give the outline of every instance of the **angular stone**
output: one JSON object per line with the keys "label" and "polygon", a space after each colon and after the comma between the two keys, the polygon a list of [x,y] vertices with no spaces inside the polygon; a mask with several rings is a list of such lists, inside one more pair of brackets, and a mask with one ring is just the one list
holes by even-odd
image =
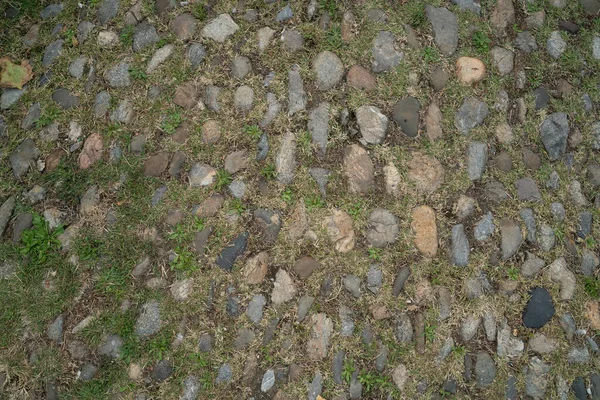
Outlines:
{"label": "angular stone", "polygon": [[329,130],[329,109],[330,105],[326,102],[322,102],[309,113],[309,118],[307,126],[312,138],[312,143],[316,146],[318,154],[323,155],[326,153]]}
{"label": "angular stone", "polygon": [[559,112],[550,115],[544,120],[540,127],[540,134],[546,150],[551,160],[556,160],[563,156],[566,149],[567,140],[569,131],[569,125],[566,113]]}
{"label": "angular stone", "polygon": [[472,129],[482,124],[488,113],[488,107],[486,103],[473,97],[468,97],[463,102],[463,103],[457,112],[455,118],[455,125],[460,132],[466,135]]}
{"label": "angular stone", "polygon": [[452,229],[452,234],[451,255],[452,263],[457,266],[462,267],[468,265],[470,252],[470,246],[467,238],[465,233],[463,224],[456,224]]}
{"label": "angular stone", "polygon": [[361,135],[365,142],[369,144],[380,144],[385,138],[387,134],[388,124],[388,118],[376,107],[368,105],[363,105],[356,110],[356,118],[360,129]]}
{"label": "angular stone", "polygon": [[353,227],[353,222],[352,217],[345,212],[340,210],[335,210],[333,215],[325,218],[324,226],[333,244],[336,251],[343,253],[347,252],[353,249],[355,245],[355,233]]}
{"label": "angular stone", "polygon": [[307,101],[307,95],[304,89],[303,81],[301,76],[299,72],[299,65],[293,65],[288,74],[288,115],[292,116],[297,112],[305,110]]}
{"label": "angular stone", "polygon": [[488,148],[486,143],[475,141],[471,141],[468,148],[467,157],[468,172],[469,178],[473,181],[481,179],[485,170],[487,162],[488,154]]}
{"label": "angular stone", "polygon": [[434,158],[417,151],[412,152],[412,158],[408,166],[408,177],[414,184],[418,192],[431,193],[439,189],[443,183],[445,173],[443,167],[439,161]]}
{"label": "angular stone", "polygon": [[507,260],[516,254],[522,243],[523,239],[519,225],[511,219],[504,218],[500,220],[499,226],[500,230],[502,239],[501,243],[502,257],[503,260]]}
{"label": "angular stone", "polygon": [[346,77],[347,83],[348,85],[358,89],[363,89],[367,91],[374,90],[376,87],[376,80],[374,76],[370,74],[368,70],[363,67],[359,65],[353,65],[349,70]]}
{"label": "angular stone", "polygon": [[419,117],[420,105],[417,99],[410,96],[398,100],[394,106],[393,111],[393,116],[394,120],[399,126],[403,133],[410,137],[416,137],[418,133],[419,123]]}
{"label": "angular stone", "polygon": [[295,134],[290,131],[286,131],[282,137],[280,149],[275,161],[275,165],[277,180],[284,185],[288,185],[293,181],[296,171],[296,145]]}
{"label": "angular stone", "polygon": [[405,55],[400,51],[396,50],[395,45],[395,39],[393,34],[388,31],[379,31],[372,44],[372,55],[373,59],[372,64],[372,68],[373,72],[377,73],[386,72],[397,67]]}
{"label": "angular stone", "polygon": [[500,47],[496,46],[490,50],[490,55],[495,66],[500,76],[505,76],[509,74],[513,71],[514,65],[514,53],[510,50]]}
{"label": "angular stone", "polygon": [[561,300],[565,301],[570,300],[573,298],[576,287],[576,279],[574,273],[568,268],[567,263],[564,257],[560,257],[548,266],[544,274],[554,282],[560,284],[560,292]]}
{"label": "angular stone", "polygon": [[329,318],[323,313],[319,313],[311,316],[311,322],[310,320],[311,329],[310,336],[307,345],[307,351],[309,359],[313,361],[319,361],[325,358],[328,352],[330,339],[333,329],[333,324],[330,318]]}
{"label": "angular stone", "polygon": [[203,28],[201,33],[203,37],[211,39],[219,43],[224,43],[228,37],[236,33],[239,27],[234,21],[229,14],[220,14],[219,16],[209,21]]}
{"label": "angular stone", "polygon": [[373,186],[374,172],[374,166],[366,150],[356,144],[354,144],[347,147],[344,152],[344,173],[348,179],[349,191],[356,193],[364,193],[370,190]]}
{"label": "angular stone", "polygon": [[238,257],[244,253],[246,249],[248,239],[248,235],[247,231],[240,234],[222,250],[216,260],[216,265],[227,272],[231,272]]}
{"label": "angular stone", "polygon": [[186,41],[190,39],[194,34],[196,30],[197,20],[189,13],[184,13],[179,15],[171,21],[170,25],[171,29],[176,36],[181,40]]}
{"label": "angular stone", "polygon": [[454,53],[458,45],[458,21],[456,15],[451,12],[447,9],[443,7],[437,8],[430,5],[425,6],[425,12],[427,17],[431,23],[435,42],[443,55],[449,56]]}
{"label": "angular stone", "polygon": [[438,246],[438,239],[435,212],[430,206],[422,205],[413,209],[411,227],[415,235],[415,245],[422,255],[429,257],[433,257],[437,254]]}
{"label": "angular stone", "polygon": [[141,338],[149,337],[159,331],[162,325],[158,301],[154,300],[150,300],[142,306],[141,313],[136,321],[134,330],[136,335]]}
{"label": "angular stone", "polygon": [[134,52],[139,52],[152,45],[156,44],[160,39],[156,31],[155,27],[151,25],[147,22],[142,22],[136,26],[134,31],[132,48]]}

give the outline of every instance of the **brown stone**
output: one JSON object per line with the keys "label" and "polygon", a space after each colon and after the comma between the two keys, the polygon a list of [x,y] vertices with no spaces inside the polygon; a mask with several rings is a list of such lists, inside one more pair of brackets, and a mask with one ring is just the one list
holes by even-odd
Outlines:
{"label": "brown stone", "polygon": [[540,156],[528,148],[526,146],[523,150],[523,160],[526,167],[533,170],[537,170],[541,167],[542,161]]}
{"label": "brown stone", "polygon": [[391,315],[385,305],[371,305],[370,310],[372,315],[375,320],[381,320],[386,319],[391,317]]}
{"label": "brown stone", "polygon": [[205,199],[199,206],[195,213],[196,216],[203,218],[212,217],[216,215],[222,206],[224,202],[224,197],[220,194],[216,193]]}
{"label": "brown stone", "polygon": [[342,42],[347,43],[352,39],[354,35],[353,30],[356,23],[355,17],[351,11],[346,11],[343,15],[341,23],[341,36]]}
{"label": "brown stone", "polygon": [[504,172],[509,172],[512,168],[512,160],[510,154],[505,151],[503,151],[496,156],[494,161],[496,168]]}
{"label": "brown stone", "polygon": [[95,163],[101,158],[103,149],[103,144],[101,135],[98,133],[93,133],[88,137],[84,143],[82,152],[80,153],[79,160],[79,165],[80,169],[86,169]]}
{"label": "brown stone", "polygon": [[363,193],[368,191],[373,186],[374,172],[374,166],[366,150],[356,144],[346,147],[344,154],[344,172],[348,180],[349,186],[349,190],[354,193]]}
{"label": "brown stone", "polygon": [[251,284],[257,284],[262,283],[267,273],[268,269],[269,255],[265,252],[261,252],[247,260],[246,264],[242,270],[242,274],[246,283]]}
{"label": "brown stone", "polygon": [[205,122],[201,129],[202,139],[203,144],[214,144],[220,140],[221,134],[221,129],[218,121],[214,120],[210,120]]}
{"label": "brown stone", "polygon": [[335,210],[333,215],[325,218],[324,225],[329,236],[334,245],[335,250],[342,253],[348,252],[354,248],[355,244],[355,233],[353,227],[353,221],[351,216],[345,212],[340,210]]}
{"label": "brown stone", "polygon": [[494,30],[497,35],[504,35],[507,28],[512,27],[515,22],[515,12],[513,2],[512,0],[498,0],[495,8],[490,18],[490,22]]}
{"label": "brown stone", "polygon": [[441,112],[436,102],[432,102],[429,106],[425,118],[425,125],[426,129],[425,131],[426,135],[430,141],[433,141],[441,138],[443,134],[442,127],[442,121],[443,117]]}
{"label": "brown stone", "polygon": [[467,57],[460,57],[456,63],[456,73],[460,82],[466,85],[471,85],[471,84],[480,82],[484,78],[486,70],[485,66],[481,60],[475,58]]}
{"label": "brown stone", "polygon": [[304,368],[300,365],[294,363],[290,365],[289,370],[288,378],[289,382],[296,382],[302,379],[302,375],[304,374]]}
{"label": "brown stone", "polygon": [[412,210],[412,220],[411,227],[415,234],[415,245],[421,254],[427,257],[433,257],[437,254],[438,246],[437,227],[436,225],[435,212],[432,208],[426,205],[422,205]]}
{"label": "brown stone", "polygon": [[346,77],[348,85],[359,89],[372,90],[376,88],[376,79],[368,70],[363,67],[359,65],[354,65],[349,70]]}
{"label": "brown stone", "polygon": [[291,241],[295,241],[299,240],[304,237],[305,234],[308,229],[308,219],[307,219],[305,202],[301,200],[297,202],[296,206],[290,218],[288,225],[288,235]]}
{"label": "brown stone", "polygon": [[224,166],[225,170],[232,174],[236,173],[243,169],[247,168],[248,163],[247,150],[241,150],[228,154],[225,160]]}
{"label": "brown stone", "polygon": [[444,178],[444,170],[441,163],[436,159],[416,151],[412,153],[412,158],[409,164],[408,178],[415,184],[417,191],[422,192],[431,193],[435,191],[443,184]]}
{"label": "brown stone", "polygon": [[600,312],[599,303],[596,301],[588,301],[585,305],[586,315],[593,329],[600,330]]}
{"label": "brown stone", "polygon": [[174,142],[182,144],[186,142],[189,137],[190,133],[193,129],[193,125],[189,122],[187,121],[183,121],[176,129],[171,138]]}
{"label": "brown stone", "polygon": [[200,94],[198,89],[193,82],[186,82],[177,87],[173,101],[175,104],[180,106],[186,109],[191,109],[197,105],[200,97]]}
{"label": "brown stone", "polygon": [[170,157],[170,152],[160,152],[155,155],[150,157],[144,164],[144,175],[149,176],[158,177],[165,171],[168,165]]}
{"label": "brown stone", "polygon": [[311,330],[310,337],[307,343],[307,354],[309,359],[313,361],[319,361],[327,357],[330,339],[333,329],[333,323],[329,317],[324,313],[320,313],[311,315]]}
{"label": "brown stone", "polygon": [[194,34],[196,30],[197,22],[195,18],[189,13],[184,13],[179,15],[171,21],[171,28],[174,34],[181,40],[186,41],[190,39]]}
{"label": "brown stone", "polygon": [[182,221],[185,216],[183,212],[179,210],[170,210],[167,214],[165,221],[169,226],[174,227]]}
{"label": "brown stone", "polygon": [[62,157],[66,155],[65,151],[59,148],[54,150],[46,157],[45,164],[45,172],[51,172],[56,169],[59,165],[62,158]]}
{"label": "brown stone", "polygon": [[302,280],[306,280],[311,276],[314,271],[318,269],[320,265],[318,261],[313,258],[308,256],[305,256],[296,261],[293,267],[293,269],[296,274]]}

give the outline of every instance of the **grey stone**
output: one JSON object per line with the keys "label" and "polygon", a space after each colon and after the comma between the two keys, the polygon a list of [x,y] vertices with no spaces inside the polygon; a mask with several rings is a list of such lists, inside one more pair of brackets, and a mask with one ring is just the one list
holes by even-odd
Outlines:
{"label": "grey stone", "polygon": [[75,78],[79,79],[83,76],[85,69],[85,67],[88,61],[88,57],[82,56],[77,58],[69,64],[68,70],[70,75]]}
{"label": "grey stone", "polygon": [[332,368],[333,378],[334,382],[338,385],[344,385],[343,371],[344,365],[344,361],[346,354],[344,350],[339,350],[334,357],[332,363]]}
{"label": "grey stone", "polygon": [[266,298],[261,294],[259,294],[254,296],[248,305],[246,312],[246,314],[251,321],[255,324],[259,324],[262,318],[264,306],[266,305]]}
{"label": "grey stone", "polygon": [[488,148],[487,144],[482,142],[476,141],[471,141],[468,148],[467,153],[467,166],[469,178],[473,181],[481,179],[485,170],[488,158]]}
{"label": "grey stone", "polygon": [[198,341],[198,347],[200,351],[206,353],[211,351],[212,349],[212,341],[213,343],[212,336],[208,333],[203,333],[200,337]]}
{"label": "grey stone", "polygon": [[238,199],[242,199],[245,196],[247,188],[245,183],[243,181],[235,179],[228,186],[228,188],[232,196]]}
{"label": "grey stone", "polygon": [[591,234],[592,225],[592,221],[593,217],[591,212],[587,211],[582,211],[579,215],[579,222],[576,229],[576,235],[581,238],[584,239]]}
{"label": "grey stone", "polygon": [[395,48],[395,39],[393,34],[388,31],[379,31],[372,44],[372,71],[378,73],[388,71],[397,67],[403,59],[404,55],[403,53]]}
{"label": "grey stone", "polygon": [[97,18],[99,23],[103,25],[115,18],[118,12],[120,5],[120,0],[103,0],[98,10]]}
{"label": "grey stone", "polygon": [[541,251],[547,252],[551,250],[555,245],[556,241],[554,230],[548,225],[544,223],[541,227],[538,241]]}
{"label": "grey stone", "polygon": [[556,222],[562,222],[564,221],[566,216],[566,212],[564,207],[562,203],[554,202],[551,205],[550,210],[552,214],[553,218]]}
{"label": "grey stone", "polygon": [[548,91],[544,86],[540,86],[533,91],[533,93],[535,100],[535,109],[538,110],[546,108],[550,100],[550,95]]}
{"label": "grey stone", "polygon": [[264,393],[268,392],[274,385],[275,383],[275,375],[274,370],[270,369],[268,370],[267,370],[263,376],[261,383],[261,391]]}
{"label": "grey stone", "polygon": [[257,152],[256,161],[263,161],[267,158],[269,149],[269,145],[267,133],[263,133],[258,143],[257,144]]}
{"label": "grey stone", "polygon": [[277,180],[284,185],[288,185],[293,181],[296,171],[296,145],[295,134],[289,130],[282,136],[280,149],[275,161],[276,172]]}
{"label": "grey stone", "polygon": [[508,358],[517,358],[521,356],[523,352],[525,347],[523,341],[519,338],[512,335],[512,331],[511,327],[507,323],[505,319],[500,327],[497,331],[497,353],[499,357]]}
{"label": "grey stone", "polygon": [[388,124],[388,118],[376,107],[368,105],[363,105],[356,110],[356,117],[362,138],[367,144],[380,144],[385,138],[387,134]]}
{"label": "grey stone", "polygon": [[476,315],[471,315],[466,317],[461,326],[460,332],[461,340],[466,343],[473,339],[477,332],[481,322],[480,316]]}
{"label": "grey stone", "polygon": [[540,355],[549,354],[555,351],[558,347],[558,342],[555,340],[544,335],[540,333],[535,333],[531,339],[529,340],[528,345],[529,350],[534,352],[540,354]]}
{"label": "grey stone", "polygon": [[0,115],[0,138],[6,137],[7,128],[8,128],[6,123],[2,115]]}
{"label": "grey stone", "polygon": [[122,100],[117,106],[110,114],[110,120],[113,122],[117,122],[125,124],[129,124],[132,120],[134,116],[135,112],[133,108],[133,102],[130,100]]}
{"label": "grey stone", "polygon": [[574,347],[569,350],[567,357],[568,362],[571,364],[584,364],[590,362],[590,355],[589,350],[585,347],[578,348]]}
{"label": "grey stone", "polygon": [[253,106],[254,98],[254,91],[250,86],[244,85],[236,89],[234,96],[234,104],[237,109],[243,112],[247,112],[251,110]]}
{"label": "grey stone", "polygon": [[352,336],[355,326],[353,318],[354,313],[351,309],[346,306],[341,305],[338,311],[341,323],[341,328],[340,332],[341,336],[346,337]]}
{"label": "grey stone", "polygon": [[20,98],[24,94],[24,90],[17,89],[11,88],[4,89],[0,98],[0,109],[5,110],[11,108]]}
{"label": "grey stone", "polygon": [[[260,128],[266,128],[275,118],[281,110],[281,105],[277,99],[275,94],[271,92],[266,94],[267,102],[267,110],[259,124]],[[262,161],[261,159],[256,161]]]}
{"label": "grey stone", "polygon": [[79,379],[83,381],[88,381],[92,380],[95,376],[98,370],[97,366],[91,363],[85,363],[81,368],[79,372]]}
{"label": "grey stone", "polygon": [[511,219],[503,218],[500,222],[499,226],[501,234],[501,241],[502,259],[506,260],[510,258],[515,255],[522,243],[523,239],[519,225]]}
{"label": "grey stone", "polygon": [[40,15],[43,20],[45,20],[50,19],[55,17],[63,11],[64,7],[63,3],[54,3],[56,4],[51,4],[47,6],[41,11]]}
{"label": "grey stone", "polygon": [[329,177],[331,173],[329,170],[323,168],[317,167],[313,167],[308,171],[317,184],[320,192],[324,197],[326,193],[326,186],[328,182]]}
{"label": "grey stone", "polygon": [[328,51],[323,51],[317,55],[313,62],[313,70],[315,74],[315,84],[318,90],[328,90],[334,87],[342,80],[344,73],[344,66],[341,60],[335,53]]}
{"label": "grey stone", "polygon": [[560,31],[553,31],[548,38],[546,46],[549,55],[556,60],[559,59],[566,49],[568,44],[562,38]]}
{"label": "grey stone", "polygon": [[[241,299],[232,292],[227,296],[226,309],[227,314],[231,317],[236,317],[240,315],[240,308],[239,304]],[[248,331],[252,333],[253,336],[254,334],[251,330],[245,329],[246,330],[242,330],[239,332],[244,332]],[[240,335],[238,335],[238,340],[240,337]],[[246,344],[244,341],[244,345]]]}
{"label": "grey stone", "polygon": [[61,55],[64,42],[62,39],[58,39],[48,45],[45,50],[43,55],[42,62],[43,66],[46,67],[50,66],[57,58]]}
{"label": "grey stone", "polygon": [[497,369],[493,359],[489,354],[483,351],[478,351],[477,358],[475,366],[475,373],[477,381],[477,386],[480,388],[487,388],[493,383],[496,376]]}
{"label": "grey stone", "polygon": [[323,102],[309,113],[308,130],[312,137],[312,143],[316,146],[318,154],[325,155],[326,153],[329,129],[329,103]]}
{"label": "grey stone", "polygon": [[221,108],[218,101],[219,96],[221,91],[221,87],[210,85],[206,87],[205,94],[205,99],[206,105],[211,111],[219,112]]}
{"label": "grey stone", "polygon": [[554,190],[558,189],[559,185],[559,176],[558,174],[554,169],[550,174],[547,181],[546,182],[546,187]]}
{"label": "grey stone", "polygon": [[232,65],[231,72],[233,77],[237,79],[241,79],[243,78],[252,71],[252,66],[249,58],[248,57],[236,55],[232,61]]}
{"label": "grey stone", "polygon": [[487,116],[489,111],[486,103],[473,97],[468,97],[463,102],[463,103],[455,115],[455,125],[462,134],[468,134],[470,130],[482,124],[484,120]]}
{"label": "grey stone", "polygon": [[300,298],[298,303],[297,320],[298,322],[302,322],[308,313],[309,310],[313,303],[314,303],[315,297],[305,295]]}
{"label": "grey stone", "polygon": [[173,366],[169,360],[163,359],[158,362],[154,367],[150,375],[153,380],[157,382],[162,382],[168,379],[173,373]]}
{"label": "grey stone", "polygon": [[41,107],[39,101],[31,105],[21,123],[21,129],[26,130],[33,128],[41,115]]}
{"label": "grey stone", "polygon": [[362,384],[358,378],[358,371],[355,371],[350,382],[349,392],[350,398],[351,399],[360,399],[362,396]]}
{"label": "grey stone", "polygon": [[224,43],[227,38],[233,34],[238,31],[239,27],[234,21],[229,14],[220,14],[219,16],[209,21],[204,27],[201,32],[203,37],[211,39],[219,43]]}
{"label": "grey stone", "polygon": [[158,302],[155,300],[151,300],[143,305],[139,316],[135,324],[135,333],[138,337],[145,338],[157,333],[161,329],[162,324]]}
{"label": "grey stone", "polygon": [[25,91],[20,89],[4,89],[2,92],[2,97],[0,97],[0,110],[7,110],[13,106],[21,97]]}
{"label": "grey stone", "polygon": [[527,31],[522,31],[517,34],[517,36],[514,41],[515,46],[525,53],[530,53],[538,49],[537,43],[535,37],[531,32]]}
{"label": "grey stone", "polygon": [[53,92],[52,97],[53,101],[57,103],[61,108],[66,109],[70,109],[79,106],[79,98],[71,93],[66,89],[59,88]]}
{"label": "grey stone", "polygon": [[358,277],[354,275],[346,275],[342,280],[344,286],[355,298],[359,298],[361,295],[361,291],[360,287],[361,283],[361,279]]}
{"label": "grey stone", "polygon": [[105,72],[104,77],[109,86],[113,88],[118,88],[127,87],[131,85],[131,81],[129,72],[130,64],[126,61],[122,61],[117,64]]}
{"label": "grey stone", "polygon": [[313,381],[309,384],[308,391],[308,400],[315,400],[319,397],[322,392],[323,386],[323,379],[321,374],[320,371],[317,371],[314,376]]}
{"label": "grey stone", "polygon": [[510,50],[500,47],[496,46],[490,50],[490,55],[495,66],[498,72],[501,76],[505,76],[509,74],[513,71],[514,65],[514,53]]}
{"label": "grey stone", "polygon": [[173,52],[175,48],[173,44],[168,44],[156,50],[156,51],[148,63],[146,70],[146,74],[150,74],[154,72],[157,68],[169,58]]}
{"label": "grey stone", "polygon": [[34,164],[37,159],[41,154],[32,139],[24,139],[9,157],[14,177],[19,179],[26,174],[32,164]]}
{"label": "grey stone", "polygon": [[32,204],[35,204],[40,202],[44,200],[46,195],[47,189],[39,185],[35,185],[32,189],[27,192],[24,192],[23,197],[27,200]]}
{"label": "grey stone", "polygon": [[293,65],[288,74],[288,97],[289,101],[288,108],[288,115],[292,116],[296,113],[302,111],[306,109],[307,95],[304,89],[303,81],[301,76],[299,72],[299,65]]}
{"label": "grey stone", "polygon": [[521,210],[520,215],[525,224],[527,232],[526,238],[527,242],[534,244],[536,243],[536,235],[537,229],[536,222],[532,208],[525,208]]}
{"label": "grey stone", "polygon": [[[572,390],[574,395],[577,400],[587,400],[588,397],[586,388],[585,383],[582,377],[578,377],[572,382],[571,386],[571,390]],[[567,394],[565,389],[564,398],[566,399]],[[566,386],[566,382],[565,380],[565,384]]]}
{"label": "grey stone", "polygon": [[516,181],[515,184],[519,200],[524,201],[541,201],[541,194],[538,188],[536,182],[532,178],[528,177],[524,177]]}
{"label": "grey stone", "polygon": [[63,340],[63,334],[64,318],[62,314],[61,314],[49,325],[46,331],[47,338],[53,341],[57,344],[61,344]]}
{"label": "grey stone", "polygon": [[452,337],[448,337],[444,343],[435,359],[436,363],[440,364],[440,363],[446,359],[446,358],[451,352],[455,345],[455,343]]}
{"label": "grey stone", "polygon": [[147,22],[142,22],[135,27],[133,37],[133,41],[132,48],[134,52],[139,52],[150,46],[156,44],[160,39],[156,31],[155,27]]}
{"label": "grey stone", "polygon": [[551,370],[551,366],[537,357],[532,357],[525,373],[525,394],[536,400],[545,398],[546,389],[549,381],[547,376]]}
{"label": "grey stone", "polygon": [[369,227],[365,235],[368,243],[373,247],[384,247],[389,244],[393,244],[396,240],[399,232],[399,228],[397,218],[390,212],[384,209],[378,208],[371,213],[368,223]]}
{"label": "grey stone", "polygon": [[97,350],[100,355],[113,358],[115,359],[120,358],[121,354],[122,347],[124,342],[120,336],[115,334],[111,334],[104,337],[98,346]]}
{"label": "grey stone", "polygon": [[493,234],[495,230],[495,226],[493,220],[493,216],[491,212],[484,215],[475,227],[474,232],[474,238],[478,241],[485,241]]}
{"label": "grey stone", "polygon": [[555,312],[554,305],[552,301],[552,297],[546,289],[537,287],[531,291],[531,297],[526,306],[523,316],[523,323],[525,327],[532,328],[541,328],[554,316]]}
{"label": "grey stone", "polygon": [[83,21],[79,23],[77,30],[77,38],[79,43],[82,44],[86,41],[95,26],[92,22],[87,21]]}
{"label": "grey stone", "polygon": [[289,4],[288,4],[278,12],[275,18],[276,23],[277,22],[284,22],[292,18],[293,16],[293,12]]}
{"label": "grey stone", "polygon": [[236,237],[233,241],[229,243],[227,247],[224,248],[217,258],[216,263],[220,268],[228,272],[231,272],[235,263],[236,259],[243,254],[246,249],[248,237],[248,232],[243,232]]}
{"label": "grey stone", "polygon": [[179,400],[196,400],[201,390],[201,385],[198,378],[192,375],[188,375],[183,382],[183,392]]}
{"label": "grey stone", "polygon": [[480,14],[481,10],[481,5],[477,2],[473,0],[452,0],[452,3],[456,5],[462,10],[466,10],[471,11],[477,14]]}
{"label": "grey stone", "polygon": [[372,293],[377,294],[382,286],[383,276],[383,272],[379,267],[375,265],[371,265],[367,273],[367,287]]}
{"label": "grey stone", "polygon": [[413,338],[413,327],[410,318],[406,313],[402,313],[398,318],[395,333],[397,341],[402,344],[411,342]]}
{"label": "grey stone", "polygon": [[189,47],[186,54],[191,66],[193,70],[197,70],[200,65],[206,56],[206,52],[205,48],[202,44],[198,43],[192,43]]}
{"label": "grey stone", "polygon": [[101,118],[106,116],[109,110],[110,104],[110,94],[106,91],[101,91],[96,95],[94,103],[94,116],[97,118]]}
{"label": "grey stone", "polygon": [[594,276],[597,268],[600,264],[600,258],[592,251],[588,249],[583,249],[582,253],[580,269],[581,273],[586,276],[590,277]]}
{"label": "grey stone", "polygon": [[408,96],[397,101],[393,109],[393,116],[394,120],[398,125],[404,134],[405,134],[409,137],[416,137],[418,133],[419,123],[419,115],[420,105],[417,99],[411,96]]}
{"label": "grey stone", "polygon": [[300,51],[304,45],[304,38],[301,33],[296,30],[287,30],[283,32],[282,37],[285,49],[290,52]]}
{"label": "grey stone", "polygon": [[595,59],[600,60],[600,36],[594,36],[593,40],[592,41],[592,54]]}
{"label": "grey stone", "polygon": [[458,224],[453,226],[452,231],[451,258],[454,265],[462,267],[467,265],[469,261],[470,250],[470,246],[467,237],[465,233],[463,224]]}
{"label": "grey stone", "polygon": [[582,191],[581,183],[577,180],[573,180],[569,185],[569,193],[573,204],[580,207],[584,207],[588,205],[588,201]]}
{"label": "grey stone", "polygon": [[435,42],[443,55],[449,56],[454,53],[458,45],[458,21],[456,15],[443,7],[438,8],[428,5],[425,8],[426,15],[432,26]]}

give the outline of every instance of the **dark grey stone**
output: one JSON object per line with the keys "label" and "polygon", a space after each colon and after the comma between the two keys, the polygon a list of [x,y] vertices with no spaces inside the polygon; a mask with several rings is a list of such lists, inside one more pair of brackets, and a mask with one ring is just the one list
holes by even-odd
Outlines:
{"label": "dark grey stone", "polygon": [[103,25],[115,18],[118,12],[120,4],[120,0],[103,0],[102,3],[98,9],[98,15],[97,13],[98,22]]}
{"label": "dark grey stone", "polygon": [[555,308],[550,293],[544,288],[536,287],[531,292],[531,297],[526,306],[523,316],[523,324],[529,328],[541,328],[555,315]]}
{"label": "dark grey stone", "polygon": [[230,242],[226,248],[222,250],[222,251],[216,259],[216,263],[219,267],[228,272],[232,271],[234,264],[237,258],[243,254],[246,248],[248,237],[248,231],[240,234],[235,238],[233,242]]}
{"label": "dark grey stone", "polygon": [[63,11],[64,7],[63,3],[54,3],[56,4],[51,4],[45,7],[40,13],[41,18],[44,20],[50,19],[56,17],[59,13]]}
{"label": "dark grey stone", "polygon": [[158,42],[160,38],[157,33],[155,27],[146,22],[142,22],[136,26],[133,36],[133,45],[132,47],[134,52],[139,52],[143,50],[149,46],[151,46]]}
{"label": "dark grey stone", "polygon": [[410,267],[404,266],[406,267],[400,267],[394,281],[393,290],[393,294],[396,298],[403,290],[406,282],[411,274],[411,270]]}
{"label": "dark grey stone", "polygon": [[561,111],[550,115],[541,123],[540,132],[541,138],[550,159],[553,161],[558,159],[564,155],[566,148],[569,129],[569,125],[567,115]]}
{"label": "dark grey stone", "polygon": [[420,104],[416,98],[409,96],[397,101],[393,109],[393,116],[394,120],[398,125],[404,134],[410,137],[416,137],[418,133],[419,123],[419,116]]}
{"label": "dark grey stone", "polygon": [[346,354],[344,350],[339,350],[336,354],[333,359],[332,365],[333,381],[338,385],[343,385],[344,381],[343,374],[344,362]]}
{"label": "dark grey stone", "polygon": [[[39,101],[31,105],[21,123],[21,128],[24,130],[28,130],[34,127],[37,121],[41,115],[41,107]],[[1,132],[0,136],[2,136]]]}
{"label": "dark grey stone", "polygon": [[79,106],[79,98],[71,93],[66,89],[60,88],[53,92],[52,97],[53,101],[55,101],[61,108],[66,109],[70,109]]}
{"label": "dark grey stone", "polygon": [[154,367],[150,375],[153,380],[157,382],[162,382],[169,378],[173,373],[173,366],[169,360],[163,359],[158,362]]}
{"label": "dark grey stone", "polygon": [[14,177],[19,179],[30,169],[30,165],[34,164],[37,159],[41,154],[32,139],[25,139],[15,150],[9,157]]}
{"label": "dark grey stone", "polygon": [[43,66],[46,67],[50,66],[62,53],[62,49],[64,42],[62,39],[58,39],[48,45],[45,50],[42,61]]}
{"label": "dark grey stone", "polygon": [[467,265],[469,261],[470,250],[470,246],[467,237],[465,233],[463,224],[458,224],[453,226],[452,231],[451,258],[454,265],[462,267]]}
{"label": "dark grey stone", "polygon": [[584,239],[591,234],[593,215],[588,211],[582,211],[579,215],[579,222],[577,226],[576,233],[578,237]]}
{"label": "dark grey stone", "polygon": [[527,232],[526,241],[535,245],[536,241],[536,233],[537,229],[536,222],[533,210],[530,208],[525,208],[521,210],[520,215],[525,224]]}
{"label": "dark grey stone", "polygon": [[481,179],[485,170],[488,158],[488,148],[487,144],[482,142],[476,141],[470,141],[467,152],[467,169],[469,177],[472,181],[479,180]]}
{"label": "dark grey stone", "polygon": [[487,116],[489,111],[487,104],[473,97],[468,97],[463,102],[463,103],[455,115],[455,125],[462,134],[468,134],[470,130],[482,124],[484,120]]}
{"label": "dark grey stone", "polygon": [[426,15],[431,23],[435,42],[443,55],[449,56],[454,53],[458,45],[458,21],[456,15],[451,12],[447,9],[442,7],[438,8],[428,5],[425,8]]}
{"label": "dark grey stone", "polygon": [[534,90],[533,94],[535,99],[535,109],[538,110],[545,108],[546,108],[549,102],[550,98],[548,90],[545,87],[541,86]]}

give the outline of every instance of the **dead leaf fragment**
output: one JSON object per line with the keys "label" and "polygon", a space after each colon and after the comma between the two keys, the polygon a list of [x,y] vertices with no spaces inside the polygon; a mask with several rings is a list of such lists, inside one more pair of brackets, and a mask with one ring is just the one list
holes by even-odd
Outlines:
{"label": "dead leaf fragment", "polygon": [[0,60],[0,87],[5,88],[13,88],[22,89],[23,85],[24,85],[33,78],[33,73],[32,68],[28,61],[26,60],[21,61],[21,65],[15,64],[7,57],[2,57]]}

